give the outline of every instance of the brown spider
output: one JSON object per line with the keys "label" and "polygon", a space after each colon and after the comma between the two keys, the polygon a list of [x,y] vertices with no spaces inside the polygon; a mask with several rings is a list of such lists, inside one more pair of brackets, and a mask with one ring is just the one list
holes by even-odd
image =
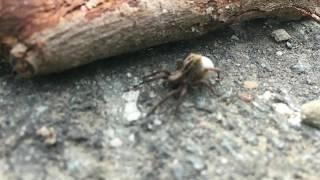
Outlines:
{"label": "brown spider", "polygon": [[214,84],[211,84],[208,78],[211,71],[212,72],[216,72],[218,76],[217,77],[216,82],[220,81],[220,74],[221,70],[219,68],[215,68],[214,65],[210,59],[204,56],[197,54],[191,53],[186,57],[184,61],[177,63],[177,67],[175,71],[171,72],[167,70],[159,70],[152,73],[148,75],[143,77],[143,81],[134,87],[137,87],[145,83],[151,82],[156,80],[163,79],[168,83],[172,90],[168,93],[147,113],[146,117],[150,116],[155,110],[171,97],[174,96],[178,96],[178,102],[177,107],[179,107],[181,103],[181,99],[185,96],[187,92],[189,87],[198,86],[202,85],[209,89],[213,94],[215,90],[211,89]]}

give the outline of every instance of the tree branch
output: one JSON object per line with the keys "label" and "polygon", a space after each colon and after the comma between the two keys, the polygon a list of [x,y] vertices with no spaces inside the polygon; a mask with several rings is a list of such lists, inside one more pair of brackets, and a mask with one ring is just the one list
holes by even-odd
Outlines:
{"label": "tree branch", "polygon": [[0,43],[9,51],[10,61],[15,71],[22,76],[27,77],[39,74],[46,74],[65,70],[100,59],[160,44],[198,36],[218,28],[223,25],[259,17],[267,17],[271,16],[292,19],[303,16],[309,16],[319,21],[320,7],[320,0],[192,0],[83,0],[58,0],[54,1],[42,0],[28,0],[28,3],[23,3],[19,0],[1,0],[0,5]]}

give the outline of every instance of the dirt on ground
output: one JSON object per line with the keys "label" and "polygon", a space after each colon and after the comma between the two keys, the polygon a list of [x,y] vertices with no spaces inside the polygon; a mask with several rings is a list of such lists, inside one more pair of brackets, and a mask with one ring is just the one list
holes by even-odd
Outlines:
{"label": "dirt on ground", "polygon": [[[168,44],[112,58],[62,73],[30,79],[22,79],[13,75],[6,64],[0,64],[0,180],[128,180],[168,180],[257,179],[269,180],[316,179],[320,179],[320,130],[301,123],[301,105],[309,101],[319,99],[320,91],[320,24],[310,20],[283,22],[270,19],[263,19],[230,26],[197,39]],[[174,70],[176,62],[186,57],[190,52],[199,53],[212,59],[217,67],[223,69],[221,82],[214,87],[216,95],[210,94],[207,89],[195,88],[190,90],[176,114],[175,109],[176,99],[170,99],[148,118],[143,116],[170,90],[162,81],[156,81],[136,89],[128,88],[142,81],[142,77],[155,70],[163,68]],[[271,34],[278,29],[283,29],[292,37],[287,41],[277,43]]]}

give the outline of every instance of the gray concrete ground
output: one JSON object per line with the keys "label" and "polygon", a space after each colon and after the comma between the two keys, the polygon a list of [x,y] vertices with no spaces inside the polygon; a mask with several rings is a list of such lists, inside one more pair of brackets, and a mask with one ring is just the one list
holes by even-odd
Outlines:
{"label": "gray concrete ground", "polygon": [[[300,110],[303,103],[320,98],[320,25],[313,21],[281,22],[270,20],[259,20],[232,26],[196,39],[161,46],[109,59],[59,74],[25,80],[12,76],[4,64],[0,65],[0,180],[73,180],[80,179],[93,180],[162,179],[166,180],[223,179],[320,179],[320,130],[301,123]],[[143,76],[159,68],[174,69],[176,60],[182,60],[189,52],[197,52],[212,58],[217,66],[224,70],[222,74],[224,79],[215,89],[218,95],[212,95],[204,89],[195,88],[189,92],[177,114],[174,113],[176,100],[172,99],[165,103],[155,114],[148,118],[142,116],[170,89],[159,81],[144,86],[137,90],[126,91],[127,88],[139,82]],[[290,42],[277,42],[270,36],[273,30],[284,28],[291,36]]]}

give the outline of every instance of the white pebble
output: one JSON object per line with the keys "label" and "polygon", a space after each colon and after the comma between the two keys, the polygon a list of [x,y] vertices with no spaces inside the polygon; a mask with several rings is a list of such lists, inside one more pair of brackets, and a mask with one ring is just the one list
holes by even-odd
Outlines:
{"label": "white pebble", "polygon": [[129,79],[130,77],[131,79],[132,75],[131,73],[127,73],[126,75]]}
{"label": "white pebble", "polygon": [[285,104],[283,103],[274,103],[272,106],[274,110],[278,113],[283,115],[287,115],[289,116],[293,114],[295,112]]}
{"label": "white pebble", "polygon": [[133,142],[135,141],[135,134],[130,134],[129,139],[132,143]]}
{"label": "white pebble", "polygon": [[126,102],[124,110],[124,116],[129,122],[134,121],[139,119],[141,115],[141,113],[137,107],[137,103],[139,95],[139,91],[129,91],[123,95],[123,99],[124,98]]}
{"label": "white pebble", "polygon": [[266,101],[267,101],[274,97],[275,95],[275,94],[269,91],[267,91],[262,95],[258,97],[262,99]]}
{"label": "white pebble", "polygon": [[124,143],[120,140],[122,139],[116,138],[112,139],[110,142],[110,146],[115,148],[118,147],[122,146],[123,144]]}
{"label": "white pebble", "polygon": [[281,51],[277,51],[276,54],[278,56],[282,56],[284,53]]}

